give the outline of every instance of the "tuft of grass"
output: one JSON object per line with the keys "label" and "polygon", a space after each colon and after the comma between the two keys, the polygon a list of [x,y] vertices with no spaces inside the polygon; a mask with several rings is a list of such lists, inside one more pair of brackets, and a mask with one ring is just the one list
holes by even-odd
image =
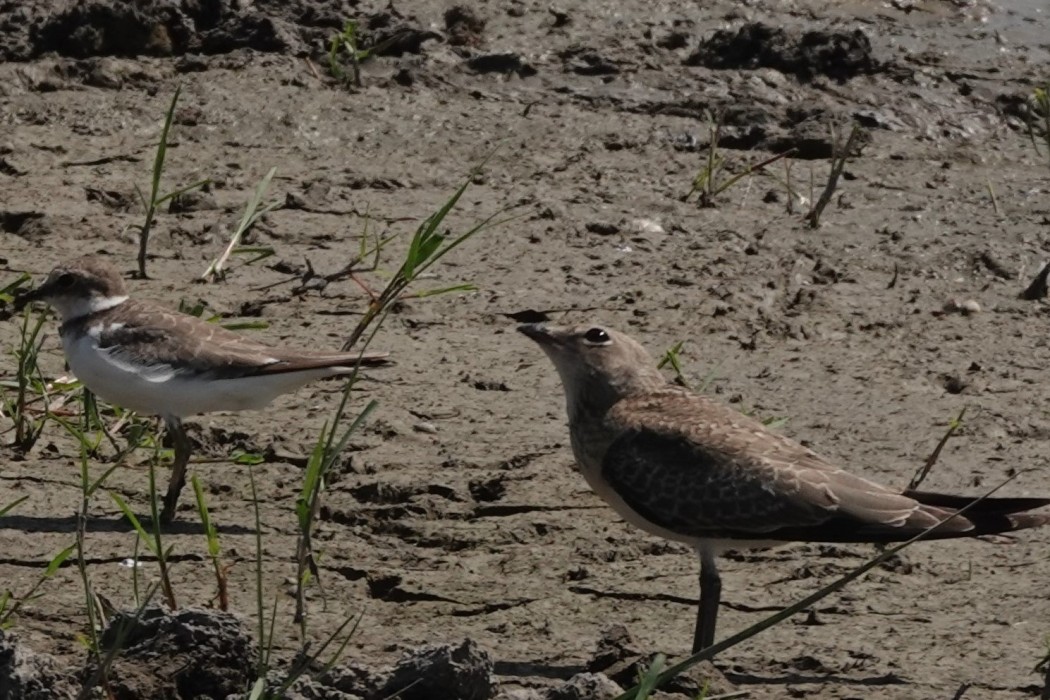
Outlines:
{"label": "tuft of grass", "polygon": [[360,64],[372,57],[374,49],[362,49],[360,45],[359,24],[356,20],[347,19],[344,24],[343,30],[332,35],[329,40],[328,65],[330,74],[335,78],[345,84],[352,83],[354,87],[358,88],[362,87],[360,72]]}
{"label": "tuft of grass", "polygon": [[167,111],[155,154],[151,176],[150,196],[148,200],[136,184],[135,189],[145,211],[145,222],[139,226],[138,274],[140,278],[147,278],[146,262],[150,235],[156,212],[166,202],[181,195],[209,184],[211,179],[204,179],[161,195],[161,183],[169,142],[169,137],[177,104],[181,91],[181,85],[176,88]]}
{"label": "tuft of grass", "polygon": [[[493,223],[501,212],[492,214],[459,235],[438,232],[447,216],[459,201],[478,171],[477,169],[437,211],[426,218],[415,231],[403,262],[379,295],[374,296],[358,324],[342,347],[343,351],[348,351],[358,342],[378,317],[385,316],[392,306],[423,273],[447,254],[481,231],[503,222]],[[430,296],[450,291],[471,291],[477,288],[471,284],[460,284],[454,286],[417,293],[421,296]],[[372,330],[373,334],[383,322],[381,318]]]}
{"label": "tuft of grass", "polygon": [[721,114],[711,120],[710,137],[706,160],[701,169],[694,178],[689,192],[681,199],[687,202],[694,194],[698,194],[698,203],[702,208],[714,207],[716,197],[730,188],[746,177],[764,171],[766,167],[790,155],[794,149],[773,156],[753,165],[748,165],[734,175],[725,176],[726,160],[719,149],[719,142],[721,130]]}
{"label": "tuft of grass", "polygon": [[274,255],[274,249],[267,246],[239,247],[240,241],[248,230],[265,215],[281,204],[276,200],[264,205],[263,201],[276,171],[276,167],[272,167],[258,184],[252,196],[247,203],[243,214],[226,247],[219,257],[214,260],[200,277],[208,282],[225,278],[227,262],[232,254],[245,254],[255,256],[246,264],[250,264]]}
{"label": "tuft of grass", "polygon": [[42,346],[43,340],[41,333],[45,319],[45,314],[35,314],[28,307],[23,315],[20,328],[18,345],[13,351],[16,367],[16,381],[13,398],[8,398],[5,392],[3,403],[4,412],[11,417],[15,430],[14,445],[22,451],[29,451],[39,438],[50,415],[50,411],[44,410],[37,417],[29,405],[39,397],[47,397],[47,384],[38,363],[39,352]]}
{"label": "tuft of grass", "polygon": [[854,152],[862,131],[858,125],[854,124],[844,144],[833,128],[832,136],[833,150],[830,172],[823,191],[805,217],[811,228],[817,228],[820,224],[820,219],[824,210],[829,203],[836,190],[847,160]]}
{"label": "tuft of grass", "polygon": [[[327,478],[352,436],[376,408],[378,403],[373,399],[346,425],[348,418],[347,408],[354,389],[364,354],[395,303],[406,295],[410,287],[435,263],[478,233],[493,225],[498,212],[458,234],[441,231],[447,218],[477,174],[477,169],[449,198],[417,227],[399,266],[380,293],[371,294],[367,309],[343,347],[344,352],[359,346],[355,371],[348,376],[340,402],[330,420],[326,421],[315,443],[309,459],[296,505],[297,525],[297,564],[295,621],[298,625],[303,646],[299,656],[308,661],[315,660],[321,652],[309,654],[306,591],[311,584],[321,585],[316,554],[313,547],[313,535]],[[414,294],[419,298],[447,292],[475,289],[471,284],[459,284]],[[339,647],[329,666],[334,663],[346,645],[349,636]],[[363,260],[368,253],[364,242],[357,261]],[[377,251],[383,246],[383,240],[377,237],[375,247]],[[335,641],[330,637],[321,650]],[[350,622],[349,617],[336,635]],[[287,681],[283,689],[291,686]]]}
{"label": "tuft of grass", "polygon": [[295,621],[301,625],[302,638],[306,638],[305,592],[312,580],[318,580],[319,573],[312,544],[312,534],[318,514],[326,477],[345,448],[350,438],[379,404],[373,399],[366,406],[340,435],[341,426],[344,421],[347,403],[352,392],[353,380],[349,380],[346,385],[339,405],[330,423],[326,421],[314,446],[307,464],[300,493],[296,501],[296,512],[298,523],[296,604]]}

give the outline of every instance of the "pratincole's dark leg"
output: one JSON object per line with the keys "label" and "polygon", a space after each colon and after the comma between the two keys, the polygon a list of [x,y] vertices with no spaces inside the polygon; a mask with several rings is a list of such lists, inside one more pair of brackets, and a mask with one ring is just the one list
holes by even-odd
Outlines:
{"label": "pratincole's dark leg", "polygon": [[714,640],[721,590],[721,581],[714,552],[702,548],[699,552],[700,558],[700,596],[692,652],[695,653],[713,644]]}
{"label": "pratincole's dark leg", "polygon": [[190,458],[191,446],[180,419],[175,417],[165,418],[168,431],[172,438],[174,446],[174,459],[172,471],[160,518],[162,523],[169,523],[174,520],[178,500],[185,483],[186,469]]}

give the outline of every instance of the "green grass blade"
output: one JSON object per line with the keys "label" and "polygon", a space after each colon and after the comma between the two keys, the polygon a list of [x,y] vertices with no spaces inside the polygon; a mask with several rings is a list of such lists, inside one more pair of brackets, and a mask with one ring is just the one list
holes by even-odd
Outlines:
{"label": "green grass blade", "polygon": [[6,515],[19,505],[27,500],[28,500],[29,496],[27,495],[19,498],[0,509],[0,518]]}
{"label": "green grass blade", "polygon": [[160,556],[160,552],[157,549],[152,538],[142,525],[138,518],[119,494],[110,491],[110,495],[124,516],[131,524],[141,541],[154,556]]}
{"label": "green grass blade", "polygon": [[156,203],[160,189],[160,181],[162,176],[168,142],[168,137],[173,123],[174,115],[178,100],[181,93],[181,84],[176,86],[176,88],[167,111],[156,153],[153,167],[151,185],[151,196],[150,201]]}

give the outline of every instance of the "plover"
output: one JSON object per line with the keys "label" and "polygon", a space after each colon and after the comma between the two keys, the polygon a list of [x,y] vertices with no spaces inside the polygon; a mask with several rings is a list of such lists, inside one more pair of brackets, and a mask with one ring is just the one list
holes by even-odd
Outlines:
{"label": "plover", "polygon": [[1050,515],[1025,512],[1050,504],[1050,498],[988,498],[961,515],[951,517],[975,498],[924,492],[898,492],[840,469],[797,442],[768,430],[763,424],[727,406],[666,381],[643,346],[623,334],[597,324],[568,327],[528,324],[518,330],[538,343],[555,365],[565,392],[572,450],[588,485],[628,522],[658,536],[692,545],[700,556],[700,597],[693,644],[693,653],[713,644],[722,584],[715,559],[721,551],[769,546],[791,542],[884,543],[905,541],[939,522],[945,523],[929,535],[930,539],[980,536],[1046,525]]}
{"label": "plover", "polygon": [[[60,335],[66,359],[73,374],[89,389],[107,402],[138,413],[163,417],[175,447],[173,471],[164,500],[162,521],[173,520],[178,498],[184,483],[191,447],[181,422],[184,417],[208,412],[262,409],[279,395],[294,390],[315,379],[351,373],[359,359],[358,353],[302,351],[272,347],[187,314],[129,298],[122,277],[111,265],[98,257],[86,256],[55,267],[41,285],[17,298],[16,307],[20,309],[33,300],[47,301],[61,317]],[[382,354],[365,354],[360,359],[365,364],[383,362]]]}

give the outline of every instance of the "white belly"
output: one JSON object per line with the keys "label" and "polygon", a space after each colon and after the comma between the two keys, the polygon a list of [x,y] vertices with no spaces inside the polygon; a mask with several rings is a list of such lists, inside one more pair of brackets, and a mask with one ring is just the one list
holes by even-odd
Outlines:
{"label": "white belly", "polygon": [[66,358],[74,375],[95,394],[110,403],[141,414],[184,417],[206,412],[250,410],[263,408],[279,395],[290,392],[315,379],[350,372],[349,368],[334,367],[233,379],[202,379],[186,373],[178,374],[169,367],[141,367],[118,361],[99,348],[95,338],[86,333],[75,339],[66,336],[62,337]]}

